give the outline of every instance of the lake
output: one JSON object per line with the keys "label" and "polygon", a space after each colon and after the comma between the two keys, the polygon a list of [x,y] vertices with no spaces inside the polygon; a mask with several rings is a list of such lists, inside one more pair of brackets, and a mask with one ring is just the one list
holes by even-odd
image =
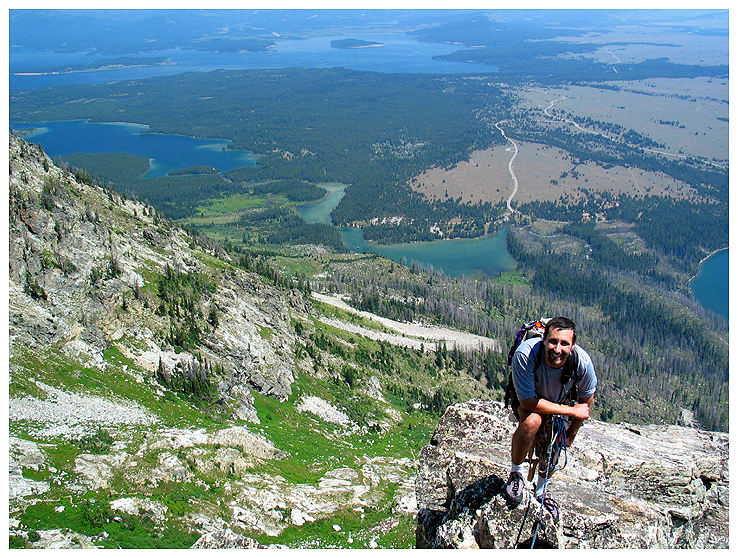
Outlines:
{"label": "lake", "polygon": [[441,270],[448,276],[457,278],[463,276],[471,277],[486,275],[494,278],[504,271],[515,271],[517,264],[507,251],[506,236],[506,228],[495,234],[471,239],[452,239],[389,245],[382,245],[364,240],[362,230],[354,228],[340,228],[345,246],[356,253],[375,252],[400,264],[409,265],[414,261],[437,270]]}
{"label": "lake", "polygon": [[332,211],[338,204],[344,196],[345,192],[346,184],[330,183],[322,183],[317,185],[327,190],[327,194],[322,199],[301,205],[296,208],[298,214],[308,223],[316,223],[333,224],[330,215]]}
{"label": "lake", "polygon": [[698,275],[691,281],[690,285],[695,296],[704,307],[729,319],[729,250],[725,249],[719,252],[702,262]]}
{"label": "lake", "polygon": [[31,123],[10,122],[11,129],[34,129],[34,133],[23,136],[26,140],[42,145],[46,153],[52,158],[77,152],[90,153],[117,152],[143,156],[151,158],[151,170],[143,177],[152,178],[164,176],[170,171],[193,165],[213,166],[223,172],[239,167],[256,165],[256,157],[250,152],[225,150],[230,141],[201,139],[173,135],[142,133],[149,129],[144,125],[118,123],[114,124],[96,123],[85,121],[63,121]]}
{"label": "lake", "polygon": [[[420,43],[405,33],[359,33],[347,35],[308,38],[303,40],[278,40],[276,46],[267,52],[217,53],[177,48],[137,57],[141,58],[168,57],[174,65],[114,69],[53,75],[14,75],[30,68],[55,67],[120,57],[84,52],[70,53],[46,51],[14,46],[9,49],[9,89],[30,89],[52,85],[71,84],[98,84],[114,81],[137,79],[196,71],[256,69],[274,69],[295,67],[322,68],[342,67],[355,70],[391,73],[489,73],[497,71],[494,66],[438,60],[433,57],[452,53],[464,47],[457,44]],[[340,49],[330,47],[330,42],[348,37],[386,45],[374,48]]]}
{"label": "lake", "polygon": [[[381,245],[364,239],[362,230],[355,228],[339,228],[345,246],[355,253],[374,252],[403,265],[409,265],[414,261],[437,270],[442,270],[446,275],[453,277],[486,275],[494,277],[505,271],[514,271],[517,264],[507,251],[505,229],[496,234],[472,239],[439,240],[430,242],[419,242],[389,245]],[[308,222],[332,224],[330,213],[343,197],[346,184],[319,184],[329,192],[320,200],[297,207],[297,213]]]}

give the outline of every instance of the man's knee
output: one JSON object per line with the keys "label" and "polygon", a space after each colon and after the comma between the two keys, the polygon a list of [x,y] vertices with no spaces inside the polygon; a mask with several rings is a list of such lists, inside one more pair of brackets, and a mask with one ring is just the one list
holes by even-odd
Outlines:
{"label": "man's knee", "polygon": [[521,436],[530,439],[536,435],[543,423],[543,416],[537,413],[524,412],[521,408],[520,419],[517,430]]}

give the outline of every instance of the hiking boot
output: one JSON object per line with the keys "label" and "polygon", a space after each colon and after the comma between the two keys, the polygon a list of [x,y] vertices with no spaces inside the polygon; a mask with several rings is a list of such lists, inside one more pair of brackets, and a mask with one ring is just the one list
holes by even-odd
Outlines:
{"label": "hiking boot", "polygon": [[536,496],[536,499],[541,505],[550,515],[555,523],[558,523],[559,519],[559,513],[558,506],[554,500],[546,495],[541,494]]}
{"label": "hiking boot", "polygon": [[523,499],[525,484],[522,475],[518,472],[511,472],[506,487],[506,493],[508,498],[515,503],[520,503]]}

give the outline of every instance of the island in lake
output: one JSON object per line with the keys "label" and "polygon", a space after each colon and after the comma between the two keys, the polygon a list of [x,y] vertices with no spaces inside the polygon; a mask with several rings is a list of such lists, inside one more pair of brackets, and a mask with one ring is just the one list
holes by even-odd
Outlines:
{"label": "island in lake", "polygon": [[345,49],[365,48],[372,47],[381,47],[385,44],[372,41],[368,41],[359,39],[341,39],[339,40],[334,40],[330,43],[332,48]]}

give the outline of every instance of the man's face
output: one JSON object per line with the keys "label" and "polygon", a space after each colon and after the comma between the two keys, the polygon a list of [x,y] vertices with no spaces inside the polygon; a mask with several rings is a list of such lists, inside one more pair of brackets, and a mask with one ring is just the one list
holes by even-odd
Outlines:
{"label": "man's face", "polygon": [[569,354],[573,350],[574,344],[574,330],[551,329],[547,337],[544,341],[545,345],[545,360],[548,367],[555,368],[562,368]]}

